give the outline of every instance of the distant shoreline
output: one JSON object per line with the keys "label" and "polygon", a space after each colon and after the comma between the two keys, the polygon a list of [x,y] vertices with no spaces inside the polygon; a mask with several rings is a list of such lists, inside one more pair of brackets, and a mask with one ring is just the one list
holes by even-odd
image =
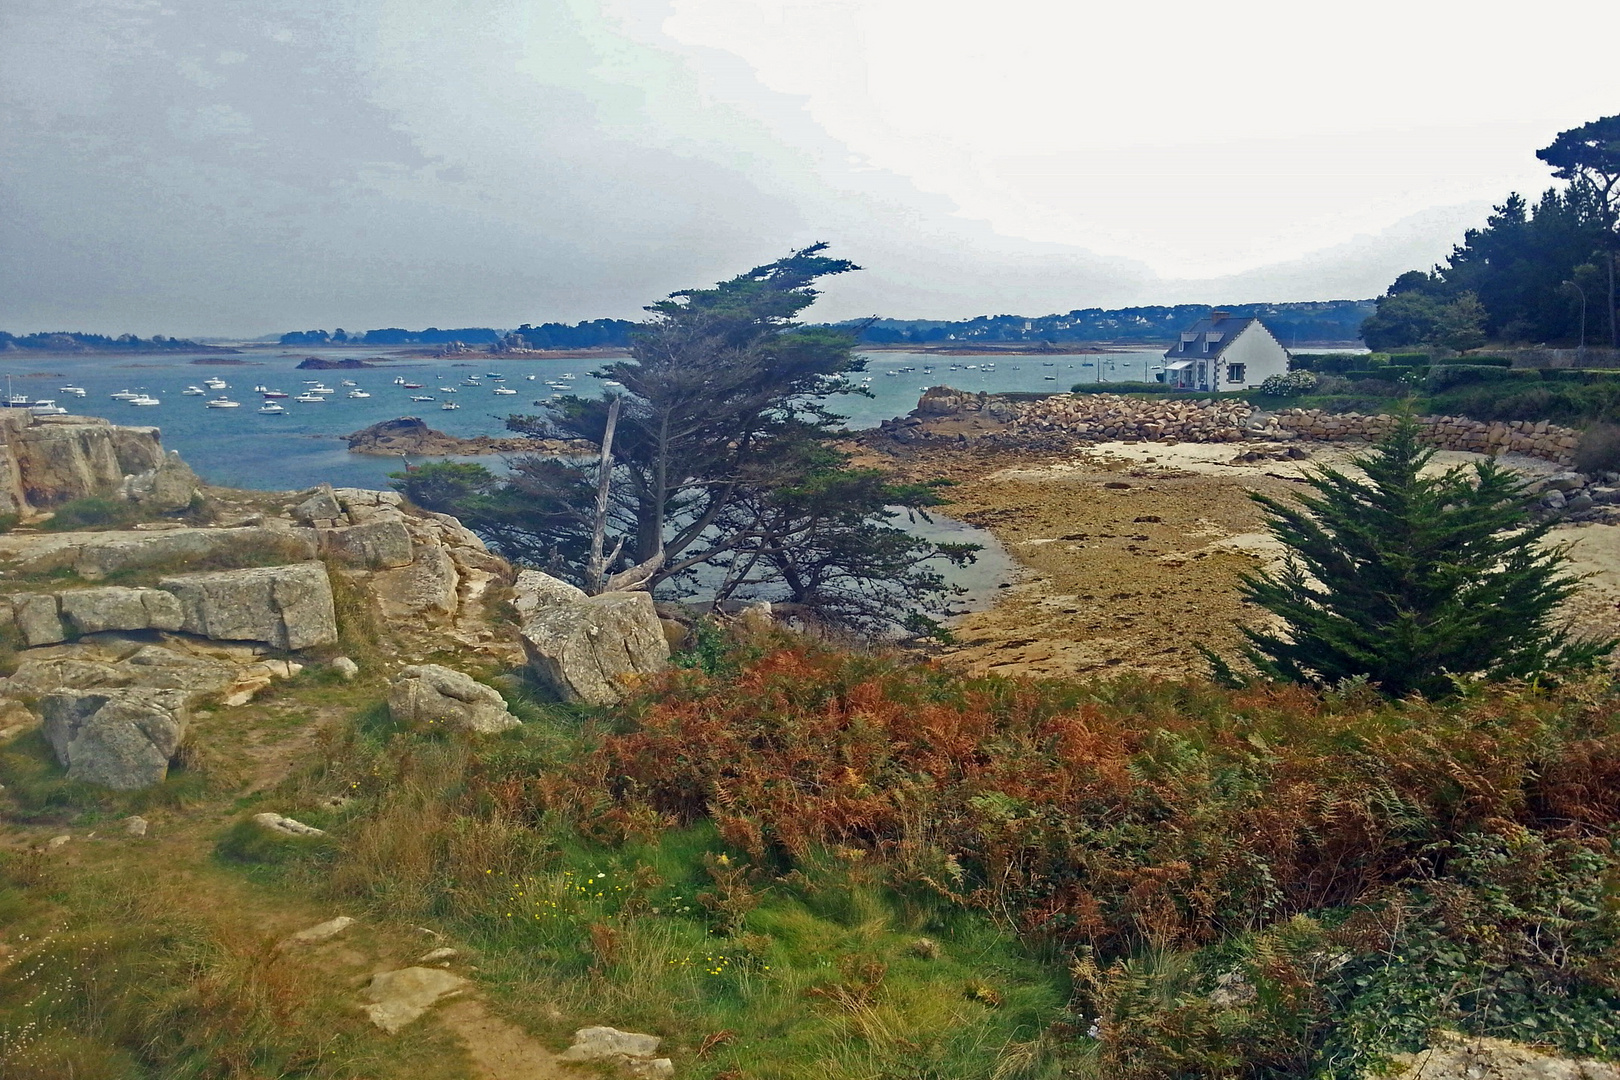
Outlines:
{"label": "distant shoreline", "polygon": [[[1067,342],[1050,344],[1017,342],[1004,344],[988,343],[970,345],[954,344],[861,344],[856,347],[860,353],[889,352],[958,356],[1008,355],[1073,355],[1085,353],[1113,354],[1167,348],[1169,342]],[[1316,349],[1364,349],[1362,343],[1353,341],[1300,342],[1289,347],[1290,352],[1309,351]]]}

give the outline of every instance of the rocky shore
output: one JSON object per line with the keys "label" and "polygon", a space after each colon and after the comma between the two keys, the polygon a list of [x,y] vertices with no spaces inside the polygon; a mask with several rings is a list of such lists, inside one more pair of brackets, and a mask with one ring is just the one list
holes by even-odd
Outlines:
{"label": "rocky shore", "polygon": [[513,437],[480,436],[464,438],[432,429],[419,417],[402,417],[369,426],[345,437],[350,452],[378,456],[416,455],[425,457],[444,456],[473,456],[500,453],[526,453],[548,455],[562,455],[595,452],[594,444],[578,441]]}
{"label": "rocky shore", "polygon": [[[945,513],[991,531],[1022,568],[990,610],[960,616],[943,658],[977,672],[1044,677],[1089,672],[1208,675],[1197,645],[1232,653],[1242,642],[1240,626],[1262,624],[1265,614],[1240,600],[1240,577],[1281,558],[1252,493],[1291,499],[1311,466],[1341,466],[1387,427],[1390,417],[1336,416],[1298,410],[1260,412],[1238,401],[1124,398],[1112,395],[995,396],[937,388],[927,391],[916,410],[852,441],[857,460],[917,480],[951,480]],[[1424,418],[1438,468],[1478,460],[1488,451],[1527,477],[1544,514],[1557,516],[1556,542],[1571,544],[1575,571],[1592,577],[1567,609],[1579,632],[1611,632],[1620,597],[1620,474],[1583,475],[1567,467],[1575,433],[1547,423],[1485,424],[1460,418]]]}

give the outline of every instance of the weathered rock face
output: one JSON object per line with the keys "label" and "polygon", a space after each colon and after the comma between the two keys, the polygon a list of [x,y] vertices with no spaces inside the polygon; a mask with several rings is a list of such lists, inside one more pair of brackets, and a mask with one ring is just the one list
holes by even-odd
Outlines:
{"label": "weathered rock face", "polygon": [[539,571],[527,569],[518,572],[513,587],[514,596],[513,606],[525,621],[542,608],[556,604],[577,602],[587,599],[587,594],[575,586]]}
{"label": "weathered rock face", "polygon": [[0,459],[6,463],[0,470],[0,505],[4,512],[21,513],[78,498],[118,493],[125,475],[156,469],[165,460],[156,428],[119,428],[105,420],[85,417],[38,417],[24,410],[7,410],[0,418]]}
{"label": "weathered rock face", "polygon": [[413,561],[413,547],[410,535],[403,521],[398,519],[377,519],[358,525],[318,529],[321,554],[343,565],[375,569],[405,567]]}
{"label": "weathered rock face", "polygon": [[389,688],[388,703],[393,720],[402,726],[415,729],[438,727],[479,734],[491,734],[520,726],[520,721],[510,713],[498,692],[462,673],[437,665],[415,665],[404,668]]}
{"label": "weathered rock face", "polygon": [[12,619],[27,646],[32,647],[57,643],[65,640],[66,635],[59,616],[58,604],[55,596],[48,594],[14,594],[9,599]]}
{"label": "weathered rock face", "polygon": [[622,1031],[611,1027],[596,1026],[576,1030],[571,1046],[558,1055],[558,1060],[565,1062],[600,1062],[615,1065],[626,1075],[639,1078],[665,1078],[675,1075],[671,1059],[655,1057],[662,1039],[656,1036]]}
{"label": "weathered rock face", "polygon": [[125,499],[159,512],[171,512],[187,509],[200,491],[201,482],[194,472],[180,457],[177,451],[170,451],[155,468],[125,476],[119,490]]}
{"label": "weathered rock face", "polygon": [[174,594],[180,601],[183,614],[182,630],[218,640],[261,641],[280,649],[297,650],[336,642],[337,633],[332,591],[324,564],[311,562],[292,565],[178,575],[161,579],[158,587]]}
{"label": "weathered rock face", "polygon": [[62,592],[59,597],[61,619],[78,634],[89,634],[112,630],[127,631],[149,629],[180,630],[183,620],[180,602],[171,593],[155,589],[112,587],[100,587]]}
{"label": "weathered rock face", "polygon": [[71,690],[54,692],[41,699],[43,729],[59,761],[67,767],[67,778],[118,790],[134,790],[162,781],[186,731],[187,721],[183,692],[142,688],[121,688],[83,691]]}
{"label": "weathered rock face", "polygon": [[330,485],[325,485],[294,508],[292,512],[295,519],[307,523],[322,521],[332,521],[342,516],[343,511]]}
{"label": "weathered rock face", "polygon": [[538,609],[522,628],[522,637],[532,668],[565,700],[601,705],[616,703],[637,683],[661,670],[668,663],[669,647],[650,595],[643,592],[608,593],[582,600],[552,604]]}

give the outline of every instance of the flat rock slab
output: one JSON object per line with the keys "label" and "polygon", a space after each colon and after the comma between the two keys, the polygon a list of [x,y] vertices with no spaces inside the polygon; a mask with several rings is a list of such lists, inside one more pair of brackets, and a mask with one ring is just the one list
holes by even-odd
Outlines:
{"label": "flat rock slab", "polygon": [[156,589],[107,586],[67,591],[58,594],[62,621],[80,635],[112,631],[160,630],[173,631],[181,629],[183,619],[180,602],[172,593]]}
{"label": "flat rock slab", "polygon": [[278,950],[322,943],[340,934],[356,921],[351,917],[339,916],[295,933],[279,943]]}
{"label": "flat rock slab", "polygon": [[184,613],[183,631],[218,640],[262,641],[278,649],[296,650],[334,643],[337,639],[333,594],[325,566],[317,561],[290,565],[177,575],[160,579],[159,587],[176,595]]}
{"label": "flat rock slab", "polygon": [[376,974],[364,993],[371,1003],[365,1007],[366,1014],[376,1026],[391,1034],[418,1018],[440,999],[460,993],[468,984],[468,980],[438,968],[410,967]]}
{"label": "flat rock slab", "polygon": [[301,837],[317,837],[326,835],[324,830],[306,824],[286,816],[270,812],[254,814],[253,821],[262,828],[285,835]]}
{"label": "flat rock slab", "polygon": [[576,1030],[572,1045],[558,1056],[557,1060],[564,1062],[598,1062],[612,1064],[631,1077],[662,1080],[675,1074],[671,1059],[655,1057],[661,1037],[624,1031],[606,1026],[594,1026]]}

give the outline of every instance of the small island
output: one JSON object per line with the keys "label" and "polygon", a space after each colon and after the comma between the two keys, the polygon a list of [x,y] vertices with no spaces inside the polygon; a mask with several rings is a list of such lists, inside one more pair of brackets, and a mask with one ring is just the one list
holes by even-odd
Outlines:
{"label": "small island", "polygon": [[315,356],[308,356],[295,367],[299,370],[343,370],[372,369],[378,366],[373,360],[382,360],[386,358],[376,357],[366,360],[355,358],[345,358],[337,360],[333,360]]}
{"label": "small island", "polygon": [[464,438],[432,429],[419,417],[401,417],[375,424],[345,437],[350,452],[378,456],[418,455],[423,456],[473,456],[497,453],[575,454],[595,452],[596,446],[584,441],[520,437],[479,436]]}

